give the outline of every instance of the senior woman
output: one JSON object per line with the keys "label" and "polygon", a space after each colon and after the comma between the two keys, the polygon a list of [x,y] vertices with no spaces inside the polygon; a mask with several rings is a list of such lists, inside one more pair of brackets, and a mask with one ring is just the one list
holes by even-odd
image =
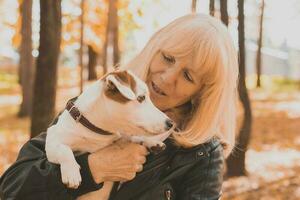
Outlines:
{"label": "senior woman", "polygon": [[165,199],[194,200],[204,199],[208,200],[219,199],[221,195],[222,178],[224,169],[224,158],[229,155],[234,145],[234,134],[236,118],[236,102],[238,70],[237,63],[237,54],[226,27],[218,20],[209,16],[200,14],[191,14],[178,18],[154,34],[141,52],[126,65],[122,66],[121,69],[129,69],[146,82],[149,88],[151,100],[161,110],[178,123],[180,133],[171,135],[165,142],[167,146],[165,150],[157,154],[149,154],[143,145],[118,142],[91,154],[84,154],[76,156],[76,160],[80,164],[83,181],[78,189],[70,189],[63,185],[61,181],[59,167],[47,161],[44,148],[45,142],[45,132],[26,143],[20,151],[17,161],[5,172],[1,179],[0,192],[1,199],[73,199],[101,188],[104,181],[114,181],[114,185],[110,194],[109,200],[156,200]]}

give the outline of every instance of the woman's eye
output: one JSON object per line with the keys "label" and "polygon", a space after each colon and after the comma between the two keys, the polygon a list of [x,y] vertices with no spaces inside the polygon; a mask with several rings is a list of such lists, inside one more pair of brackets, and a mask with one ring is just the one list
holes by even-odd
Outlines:
{"label": "woman's eye", "polygon": [[166,54],[164,53],[162,53],[162,55],[165,61],[169,62],[167,63],[175,64],[176,61],[174,57]]}
{"label": "woman's eye", "polygon": [[137,97],[138,102],[141,103],[145,100],[145,95],[141,95]]}
{"label": "woman's eye", "polygon": [[185,79],[191,82],[195,82],[194,81],[192,77],[188,71],[186,70],[183,72],[184,74]]}

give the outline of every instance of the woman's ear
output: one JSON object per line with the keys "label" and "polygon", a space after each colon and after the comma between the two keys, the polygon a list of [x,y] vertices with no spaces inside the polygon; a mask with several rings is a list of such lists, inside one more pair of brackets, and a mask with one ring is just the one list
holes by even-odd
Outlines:
{"label": "woman's ear", "polygon": [[105,79],[105,81],[106,89],[110,91],[116,91],[120,92],[121,95],[130,100],[132,100],[136,99],[136,96],[134,92],[128,86],[123,84],[116,78],[115,74],[111,73],[113,74],[109,74]]}

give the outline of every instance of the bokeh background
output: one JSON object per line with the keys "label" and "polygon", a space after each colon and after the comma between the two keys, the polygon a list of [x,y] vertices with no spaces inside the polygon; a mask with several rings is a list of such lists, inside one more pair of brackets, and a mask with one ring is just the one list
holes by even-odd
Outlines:
{"label": "bokeh background", "polygon": [[153,33],[176,18],[192,12],[209,14],[221,20],[228,28],[239,52],[240,64],[240,88],[239,128],[237,126],[237,146],[227,161],[227,171],[223,188],[224,199],[256,199],[273,200],[280,199],[289,200],[300,199],[300,64],[300,0],[277,0],[106,0],[0,0],[0,149],[0,175],[15,161],[18,151],[27,140],[44,130],[58,112],[63,109],[68,99],[78,95],[85,87],[108,71],[114,70],[114,66],[125,63],[140,51]]}

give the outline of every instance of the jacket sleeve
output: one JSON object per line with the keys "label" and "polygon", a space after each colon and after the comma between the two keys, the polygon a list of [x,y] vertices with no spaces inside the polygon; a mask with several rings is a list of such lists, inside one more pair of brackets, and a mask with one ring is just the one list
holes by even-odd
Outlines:
{"label": "jacket sleeve", "polygon": [[188,173],[184,178],[183,184],[181,185],[179,193],[179,199],[184,200],[216,200],[220,199],[221,195],[222,184],[223,180],[224,168],[225,163],[223,153],[223,148],[221,144],[214,149],[210,152],[208,152],[209,159],[204,163],[199,161]]}
{"label": "jacket sleeve", "polygon": [[89,154],[87,153],[75,156],[76,160],[81,167],[82,182],[78,189],[70,189],[63,185],[61,178],[60,169],[59,165],[48,162],[45,152],[45,145],[46,133],[42,133],[29,141],[22,147],[15,163],[14,162],[10,168],[9,167],[0,179],[0,199],[4,200],[23,199],[21,200],[37,199],[41,200],[46,199],[53,199],[58,200],[62,199],[66,200],[71,199],[75,199],[76,197],[88,192],[94,191],[101,188],[103,184],[99,184],[95,183],[89,168],[87,159]]}

